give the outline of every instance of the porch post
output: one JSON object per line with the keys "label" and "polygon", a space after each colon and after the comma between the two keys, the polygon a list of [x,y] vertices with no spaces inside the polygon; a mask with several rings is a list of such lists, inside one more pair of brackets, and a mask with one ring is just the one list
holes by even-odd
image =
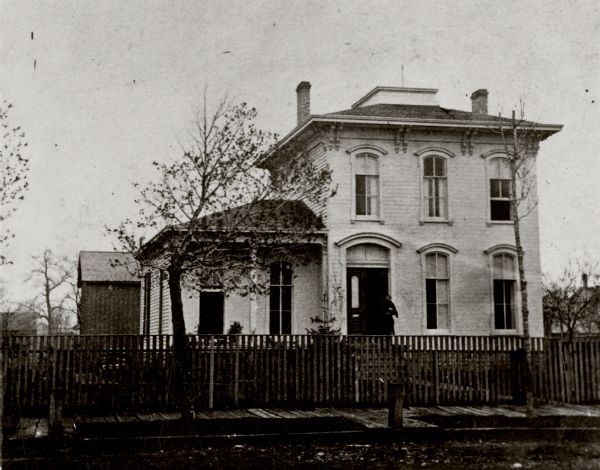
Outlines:
{"label": "porch post", "polygon": [[322,292],[321,299],[323,304],[323,308],[324,316],[323,320],[328,321],[331,317],[329,309],[330,304],[329,303],[328,278],[329,274],[328,253],[327,240],[326,242],[321,244],[322,254],[321,258],[322,268]]}
{"label": "porch post", "polygon": [[[256,334],[258,308],[257,295],[253,288],[249,297],[249,334]],[[250,274],[251,279],[253,286],[257,286],[258,276],[258,272],[256,268],[256,264],[257,254],[256,247],[252,248],[251,256],[252,268]]]}

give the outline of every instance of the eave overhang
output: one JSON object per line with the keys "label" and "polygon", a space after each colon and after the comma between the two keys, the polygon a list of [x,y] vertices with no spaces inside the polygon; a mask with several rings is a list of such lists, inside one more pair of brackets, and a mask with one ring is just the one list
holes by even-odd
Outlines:
{"label": "eave overhang", "polygon": [[[492,131],[510,130],[512,126],[508,123],[501,123],[489,120],[462,120],[440,119],[406,118],[399,118],[364,116],[356,116],[328,114],[329,115],[311,115],[305,122],[298,126],[280,140],[275,147],[263,159],[260,166],[264,168],[269,166],[265,163],[282,148],[301,135],[311,127],[321,124],[340,124],[399,127],[408,126],[415,128],[430,129],[462,130],[467,129]],[[564,125],[533,123],[529,126],[540,135],[540,141],[562,130]]]}

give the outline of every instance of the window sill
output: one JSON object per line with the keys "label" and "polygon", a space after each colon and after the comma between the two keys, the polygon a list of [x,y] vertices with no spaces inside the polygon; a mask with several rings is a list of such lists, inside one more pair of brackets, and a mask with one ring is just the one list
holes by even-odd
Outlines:
{"label": "window sill", "polygon": [[500,330],[493,329],[491,334],[494,335],[499,336],[512,335],[516,335],[518,334],[516,329],[512,329]]}
{"label": "window sill", "polygon": [[384,220],[379,218],[372,218],[364,217],[366,218],[359,217],[355,217],[350,219],[350,224],[354,224],[358,222],[373,222],[378,223],[382,225],[386,223],[385,222]]}
{"label": "window sill", "polygon": [[488,220],[487,222],[487,226],[500,225],[514,225],[514,221],[510,220],[511,221],[496,221]]}
{"label": "window sill", "polygon": [[419,221],[419,225],[432,224],[445,224],[449,226],[453,226],[453,220],[447,219],[420,219]]}
{"label": "window sill", "polygon": [[446,336],[451,334],[449,330],[447,329],[425,329],[425,330],[424,334],[430,336]]}

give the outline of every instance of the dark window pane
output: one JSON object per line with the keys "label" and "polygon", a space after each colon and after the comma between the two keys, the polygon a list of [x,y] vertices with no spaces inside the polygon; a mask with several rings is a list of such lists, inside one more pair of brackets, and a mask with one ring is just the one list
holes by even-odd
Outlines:
{"label": "dark window pane", "polygon": [[424,160],[424,176],[433,176],[434,174],[434,161],[433,157],[429,157]]}
{"label": "dark window pane", "polygon": [[279,334],[280,332],[280,312],[278,311],[271,311],[270,314],[270,324],[269,328],[270,334]]}
{"label": "dark window pane", "polygon": [[509,280],[503,280],[504,288],[504,292],[505,314],[505,318],[506,328],[510,329],[514,328],[513,323],[513,294],[514,282]]}
{"label": "dark window pane", "polygon": [[366,198],[366,176],[357,175],[356,178],[356,215],[366,215],[366,204],[365,206]]}
{"label": "dark window pane", "polygon": [[279,287],[271,287],[270,290],[270,310],[274,311],[275,310],[279,310],[280,308],[280,294],[281,288]]}
{"label": "dark window pane", "polygon": [[501,180],[501,197],[510,197],[510,187],[511,181],[509,180]]}
{"label": "dark window pane", "polygon": [[501,186],[500,180],[496,179],[491,179],[490,182],[490,196],[494,198],[499,197],[501,197],[500,184]]}
{"label": "dark window pane", "polygon": [[428,304],[433,303],[434,305],[437,301],[436,290],[436,280],[434,279],[426,279],[426,301]]}
{"label": "dark window pane", "polygon": [[438,176],[445,176],[445,161],[443,158],[437,157],[435,159],[435,175]]}
{"label": "dark window pane", "polygon": [[281,287],[281,309],[284,310],[291,310],[292,300],[292,288],[290,287]]}
{"label": "dark window pane", "polygon": [[437,329],[437,305],[435,304],[429,304],[428,302],[427,307],[427,329]]}
{"label": "dark window pane", "polygon": [[509,221],[512,219],[511,216],[510,202],[502,200],[490,200],[491,206],[491,220],[502,221]]}
{"label": "dark window pane", "polygon": [[281,334],[291,334],[291,312],[289,311],[282,311],[281,316]]}
{"label": "dark window pane", "polygon": [[275,263],[271,263],[270,270],[270,284],[272,285],[276,285],[280,284],[280,263],[278,262],[273,262]]}
{"label": "dark window pane", "polygon": [[292,273],[291,264],[289,263],[283,263],[282,266],[282,284],[285,285],[291,285],[292,283]]}

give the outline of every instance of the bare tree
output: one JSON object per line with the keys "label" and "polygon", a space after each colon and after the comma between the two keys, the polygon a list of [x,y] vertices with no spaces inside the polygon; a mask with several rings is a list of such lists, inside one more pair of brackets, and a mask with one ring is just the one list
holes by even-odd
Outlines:
{"label": "bare tree", "polygon": [[46,322],[48,334],[64,333],[69,324],[69,286],[74,276],[73,265],[67,258],[54,255],[50,249],[46,249],[41,256],[33,257],[34,266],[28,278],[36,284],[41,291],[41,295],[26,303],[27,308],[32,309],[38,313],[39,317]]}
{"label": "bare tree", "polygon": [[[218,284],[226,291],[236,291],[254,296],[263,289],[267,281],[259,274],[267,262],[289,255],[293,251],[307,253],[299,245],[308,244],[319,228],[319,221],[301,200],[311,204],[321,201],[330,180],[329,170],[315,168],[300,147],[279,157],[278,171],[268,172],[263,166],[265,155],[280,152],[274,145],[275,136],[255,127],[256,110],[243,103],[235,105],[223,99],[212,114],[207,111],[206,104],[199,112],[186,142],[181,144],[181,156],[170,163],[153,162],[159,176],[157,181],[142,186],[137,183],[139,214],[137,221],[127,220],[118,227],[109,231],[119,239],[120,248],[133,253],[143,268],[162,269],[167,273],[174,340],[174,382],[176,395],[184,398],[179,401],[183,418],[190,405],[185,400],[184,385],[189,372],[187,350],[187,341],[182,302],[182,285]],[[147,243],[139,235],[158,230],[158,234]]]}
{"label": "bare tree", "polygon": [[533,416],[533,404],[531,367],[532,361],[532,350],[529,321],[529,303],[524,251],[522,240],[522,220],[526,217],[537,207],[536,186],[534,167],[534,158],[537,151],[541,134],[537,132],[535,123],[525,120],[524,104],[520,102],[520,113],[518,119],[513,109],[512,119],[508,122],[500,117],[499,129],[511,176],[509,197],[510,201],[511,219],[513,223],[516,253],[522,316],[525,359],[524,370],[524,387],[527,416]]}
{"label": "bare tree", "polygon": [[[28,188],[27,176],[28,168],[28,160],[23,154],[28,144],[25,139],[25,134],[19,126],[14,127],[9,124],[8,114],[12,105],[4,101],[0,109],[0,123],[2,139],[0,143],[0,226],[4,226],[4,221],[17,210],[17,203],[24,199],[24,194]],[[14,235],[8,229],[0,228],[0,249],[4,249]],[[0,252],[0,265],[10,261]]]}
{"label": "bare tree", "polygon": [[571,260],[556,279],[545,279],[543,288],[544,320],[547,335],[553,330],[566,336],[570,343],[574,335],[580,333],[592,333],[600,330],[600,287],[589,284],[600,280],[600,263],[588,257],[581,257]]}

